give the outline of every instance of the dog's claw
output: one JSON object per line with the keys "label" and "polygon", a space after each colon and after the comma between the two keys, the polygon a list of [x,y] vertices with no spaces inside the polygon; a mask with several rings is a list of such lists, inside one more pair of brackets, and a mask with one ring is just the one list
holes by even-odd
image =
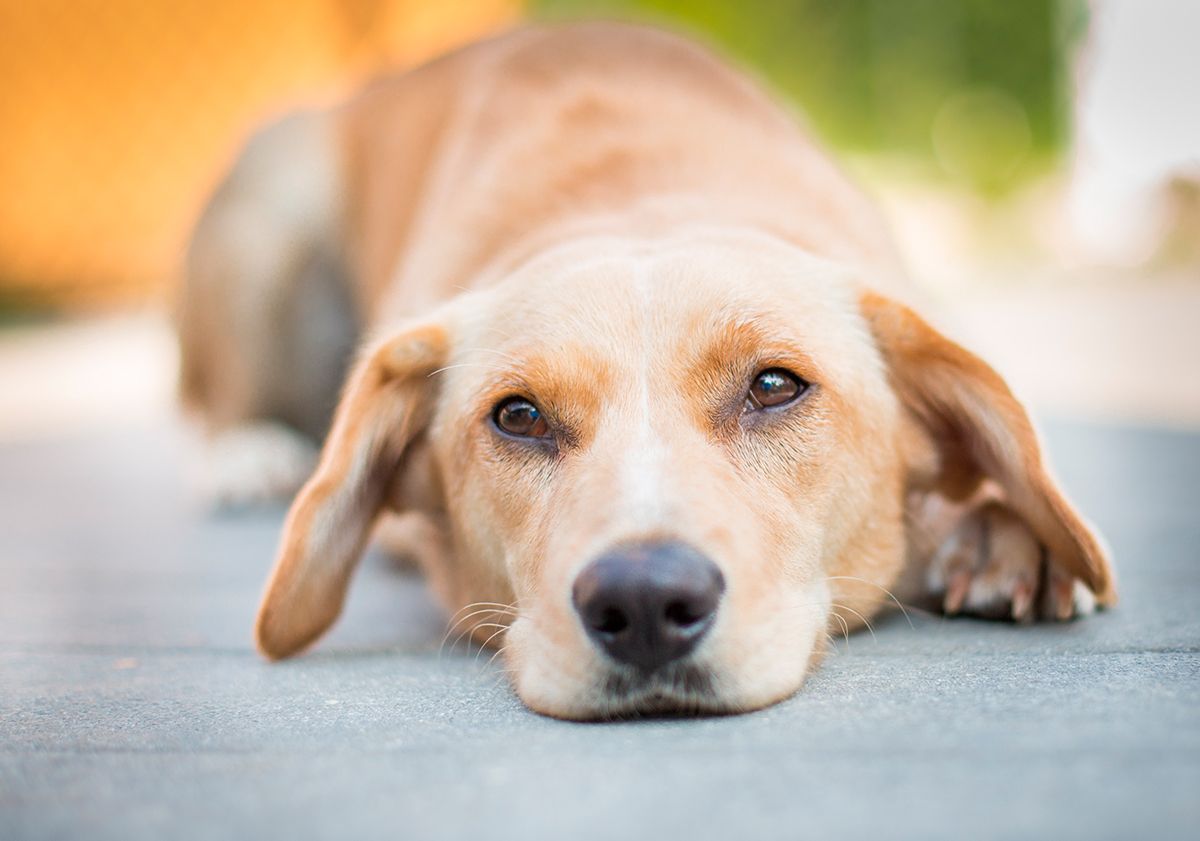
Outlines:
{"label": "dog's claw", "polygon": [[1027,581],[1022,579],[1017,582],[1012,595],[1012,620],[1021,623],[1031,621],[1033,617],[1032,610],[1034,602],[1035,588]]}
{"label": "dog's claw", "polygon": [[972,577],[969,571],[959,570],[950,574],[946,586],[946,590],[943,602],[943,610],[948,615],[955,615],[961,611],[970,589]]}
{"label": "dog's claw", "polygon": [[1050,588],[1053,600],[1054,608],[1053,615],[1059,621],[1066,621],[1072,617],[1074,605],[1073,593],[1074,589],[1072,579],[1053,570],[1050,574]]}

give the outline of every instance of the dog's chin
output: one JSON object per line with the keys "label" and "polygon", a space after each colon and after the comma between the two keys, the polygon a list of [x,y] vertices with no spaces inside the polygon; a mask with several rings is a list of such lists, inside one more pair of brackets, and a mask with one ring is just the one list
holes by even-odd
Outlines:
{"label": "dog's chin", "polygon": [[678,716],[731,713],[741,711],[736,706],[722,700],[714,674],[706,667],[689,663],[682,663],[648,674],[629,668],[615,668],[597,682],[595,704],[598,713],[594,718],[620,718],[640,716]]}
{"label": "dog's chin", "polygon": [[581,721],[599,721],[638,718],[729,714],[741,711],[741,706],[723,699],[718,691],[713,673],[705,667],[689,664],[676,664],[649,674],[631,668],[614,666],[572,691],[550,693],[517,689],[523,701],[537,712],[559,718]]}
{"label": "dog's chin", "polygon": [[644,718],[734,715],[765,707],[791,695],[799,688],[799,681],[770,693],[751,696],[723,689],[721,676],[703,665],[682,663],[648,674],[627,667],[613,667],[586,685],[565,693],[547,693],[518,689],[521,699],[534,711],[557,718],[579,721],[617,721]]}

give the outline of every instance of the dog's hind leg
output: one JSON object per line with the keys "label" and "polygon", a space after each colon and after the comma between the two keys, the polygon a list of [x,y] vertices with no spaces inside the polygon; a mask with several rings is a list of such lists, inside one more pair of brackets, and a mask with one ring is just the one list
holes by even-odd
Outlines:
{"label": "dog's hind leg", "polygon": [[288,497],[299,487],[315,463],[316,448],[324,436],[359,333],[359,322],[340,240],[340,162],[327,114],[307,111],[287,117],[256,134],[213,197],[198,223],[189,251],[177,314],[181,356],[180,386],[183,402],[200,416],[210,443],[200,479],[206,495],[217,504],[238,505]]}

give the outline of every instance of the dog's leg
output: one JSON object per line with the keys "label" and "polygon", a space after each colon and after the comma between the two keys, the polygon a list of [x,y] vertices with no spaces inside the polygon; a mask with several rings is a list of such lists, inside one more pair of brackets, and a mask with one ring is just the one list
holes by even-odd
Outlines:
{"label": "dog's leg", "polygon": [[358,323],[339,241],[339,176],[336,150],[326,117],[318,112],[292,115],[255,136],[203,214],[190,247],[178,315],[181,356],[181,392],[185,403],[202,417],[210,445],[200,472],[203,492],[214,503],[234,506],[289,498],[311,472],[357,338]]}
{"label": "dog's leg", "polygon": [[232,510],[290,499],[315,468],[318,451],[312,440],[281,423],[266,420],[241,423],[215,433],[208,438],[203,453],[203,463],[198,471],[197,486],[204,500],[213,507]]}
{"label": "dog's leg", "polygon": [[986,500],[970,508],[936,550],[926,570],[927,591],[939,599],[946,614],[962,613],[988,618],[1007,618],[1022,622],[1036,619],[1065,620],[1094,611],[1095,600],[1089,590],[1057,565],[1021,518],[998,500]]}

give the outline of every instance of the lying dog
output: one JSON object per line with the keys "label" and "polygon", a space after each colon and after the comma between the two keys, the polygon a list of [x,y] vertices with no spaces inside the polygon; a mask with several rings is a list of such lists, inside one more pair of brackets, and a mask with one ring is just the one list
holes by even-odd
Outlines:
{"label": "lying dog", "polygon": [[296,431],[323,436],[348,350],[363,334],[370,337],[346,382],[315,471],[294,500],[256,626],[258,644],[268,658],[288,657],[314,642],[338,616],[352,570],[381,514],[402,512],[419,527],[413,549],[443,604],[484,642],[500,637],[518,696],[536,711],[573,719],[662,710],[738,711],[762,707],[794,693],[826,649],[828,632],[850,631],[893,602],[934,594],[948,612],[1061,620],[1117,598],[1102,547],[1048,476],[1028,416],[996,373],[895,299],[904,292],[892,246],[875,212],[784,113],[751,84],[690,43],[660,32],[626,26],[593,24],[520,30],[374,85],[339,108],[290,117],[255,139],[207,210],[192,245],[181,327],[184,391],[221,441],[254,440],[283,459],[249,471],[281,486],[303,462]]}

